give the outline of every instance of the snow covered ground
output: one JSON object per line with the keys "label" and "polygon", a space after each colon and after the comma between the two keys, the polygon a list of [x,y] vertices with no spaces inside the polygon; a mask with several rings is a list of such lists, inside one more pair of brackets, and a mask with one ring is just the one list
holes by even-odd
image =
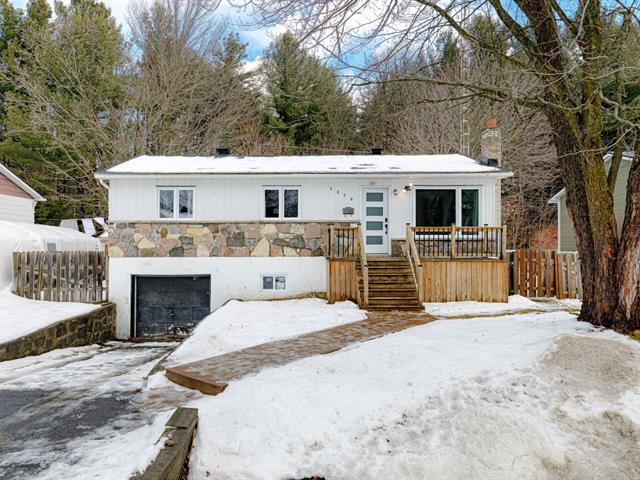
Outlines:
{"label": "snow covered ground", "polygon": [[[359,344],[328,355],[311,357],[262,371],[231,383],[222,394],[214,398],[175,386],[160,372],[145,380],[144,375],[172,346],[115,344],[60,350],[36,357],[0,363],[0,479],[123,479],[148,463],[161,446],[155,443],[171,410],[179,404],[199,408],[199,423],[189,479],[292,479],[317,475],[332,479],[485,480],[638,480],[640,469],[640,342],[575,321],[575,302],[534,302],[514,297],[508,305],[447,304],[431,311],[445,319]],[[361,319],[365,315],[352,304],[328,305],[320,299],[272,302],[232,302],[209,317],[171,357],[172,364]],[[56,426],[66,425],[71,433],[59,435]]]}
{"label": "snow covered ground", "polygon": [[12,294],[7,288],[0,291],[0,343],[11,341],[65,319],[87,313],[98,308],[100,305],[66,302],[52,302],[31,300]]}
{"label": "snow covered ground", "polygon": [[165,362],[165,366],[171,366],[183,363],[187,363],[272,341],[365,319],[367,315],[351,302],[342,302],[330,305],[323,299],[306,299],[279,301],[259,301],[245,302],[233,300],[201,321],[193,332]]}
{"label": "snow covered ground", "polygon": [[[329,355],[306,358],[285,366],[271,368],[233,383],[218,397],[201,397],[188,404],[201,410],[196,445],[191,461],[190,479],[288,479],[317,475],[333,479],[362,479],[507,480],[640,479],[640,344],[625,337],[581,323],[560,304],[534,313],[525,302],[519,307],[524,313],[438,321],[347,348]],[[156,388],[165,381],[159,373],[151,383]],[[463,305],[456,306],[463,316],[470,313]],[[252,308],[249,302],[237,306],[239,315],[243,307]]]}
{"label": "snow covered ground", "polygon": [[579,310],[581,306],[580,300],[572,299],[559,300],[553,299],[544,299],[534,300],[518,295],[511,295],[509,299],[508,303],[493,303],[469,301],[463,302],[425,303],[425,311],[437,317],[465,317],[463,316],[476,317],[490,315],[513,313],[524,310],[529,311],[553,311],[565,309],[568,310]]}

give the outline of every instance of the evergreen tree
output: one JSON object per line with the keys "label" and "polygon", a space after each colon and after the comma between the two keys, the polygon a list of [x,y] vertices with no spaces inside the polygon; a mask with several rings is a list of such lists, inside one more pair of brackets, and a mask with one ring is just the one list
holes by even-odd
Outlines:
{"label": "evergreen tree", "polygon": [[291,33],[285,33],[271,44],[265,53],[265,62],[263,67],[269,99],[266,115],[266,127],[269,133],[277,133],[286,138],[293,152],[308,153],[313,151],[336,150],[350,150],[354,145],[356,117],[354,107],[348,94],[341,85],[335,72],[315,57],[304,51]]}
{"label": "evergreen tree", "polygon": [[7,136],[3,144],[2,154],[14,157],[13,161],[37,190],[41,191],[50,201],[38,206],[37,219],[57,223],[60,218],[97,215],[104,211],[104,193],[92,177],[96,167],[106,166],[112,162],[121,146],[118,140],[121,122],[119,108],[123,93],[120,72],[125,60],[124,43],[119,29],[107,6],[93,0],[73,0],[67,5],[55,3],[56,17],[52,22],[46,0],[34,0],[27,6],[27,13],[22,22],[12,59],[7,61],[6,76],[12,87],[5,97]]}

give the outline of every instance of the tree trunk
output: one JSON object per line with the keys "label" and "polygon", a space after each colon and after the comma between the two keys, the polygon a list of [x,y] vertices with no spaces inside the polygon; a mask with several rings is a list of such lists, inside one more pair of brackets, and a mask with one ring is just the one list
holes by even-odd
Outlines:
{"label": "tree trunk", "polygon": [[617,269],[618,304],[616,313],[612,321],[611,327],[618,331],[629,333],[640,328],[640,138],[637,138],[635,148],[635,156],[632,163],[627,184],[627,193],[624,222],[622,231]]}
{"label": "tree trunk", "polygon": [[599,131],[581,124],[585,118],[550,108],[546,113],[554,132],[554,140],[559,158],[562,175],[567,192],[567,207],[573,222],[580,261],[583,290],[583,304],[580,316],[580,320],[607,327],[612,327],[617,307],[618,287],[617,274],[618,244],[617,225],[613,205],[613,197],[609,191],[604,164],[602,157],[603,149],[600,143]]}
{"label": "tree trunk", "polygon": [[[626,208],[622,234],[618,237],[613,198],[607,179],[602,149],[598,144],[599,131],[592,130],[578,123],[584,119],[551,109],[546,113],[555,133],[554,138],[567,194],[567,207],[574,226],[577,247],[580,258],[583,290],[583,304],[579,319],[627,334],[640,328],[640,140],[636,145],[636,151],[628,179]],[[594,131],[594,137],[588,138],[588,131]],[[578,136],[573,132],[582,132]]]}

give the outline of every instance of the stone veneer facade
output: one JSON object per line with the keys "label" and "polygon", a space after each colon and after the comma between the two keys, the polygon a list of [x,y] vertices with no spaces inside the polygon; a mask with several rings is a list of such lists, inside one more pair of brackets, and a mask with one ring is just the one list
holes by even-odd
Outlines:
{"label": "stone veneer facade", "polygon": [[329,240],[329,225],[348,226],[349,223],[289,222],[268,223],[255,222],[251,223],[117,223],[110,225],[109,236],[109,256],[114,257],[238,257],[327,256]]}

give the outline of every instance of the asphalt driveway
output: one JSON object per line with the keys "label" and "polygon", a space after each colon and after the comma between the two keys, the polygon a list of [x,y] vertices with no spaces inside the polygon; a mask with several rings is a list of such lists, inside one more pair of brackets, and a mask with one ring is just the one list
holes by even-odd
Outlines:
{"label": "asphalt driveway", "polygon": [[49,478],[57,476],[49,472],[51,466],[64,460],[67,464],[83,460],[83,449],[93,444],[115,442],[125,433],[151,422],[161,408],[148,407],[148,399],[142,395],[146,375],[159,359],[176,346],[171,343],[132,344],[112,342],[106,345],[65,349],[34,357],[0,363],[0,478],[7,480]]}

